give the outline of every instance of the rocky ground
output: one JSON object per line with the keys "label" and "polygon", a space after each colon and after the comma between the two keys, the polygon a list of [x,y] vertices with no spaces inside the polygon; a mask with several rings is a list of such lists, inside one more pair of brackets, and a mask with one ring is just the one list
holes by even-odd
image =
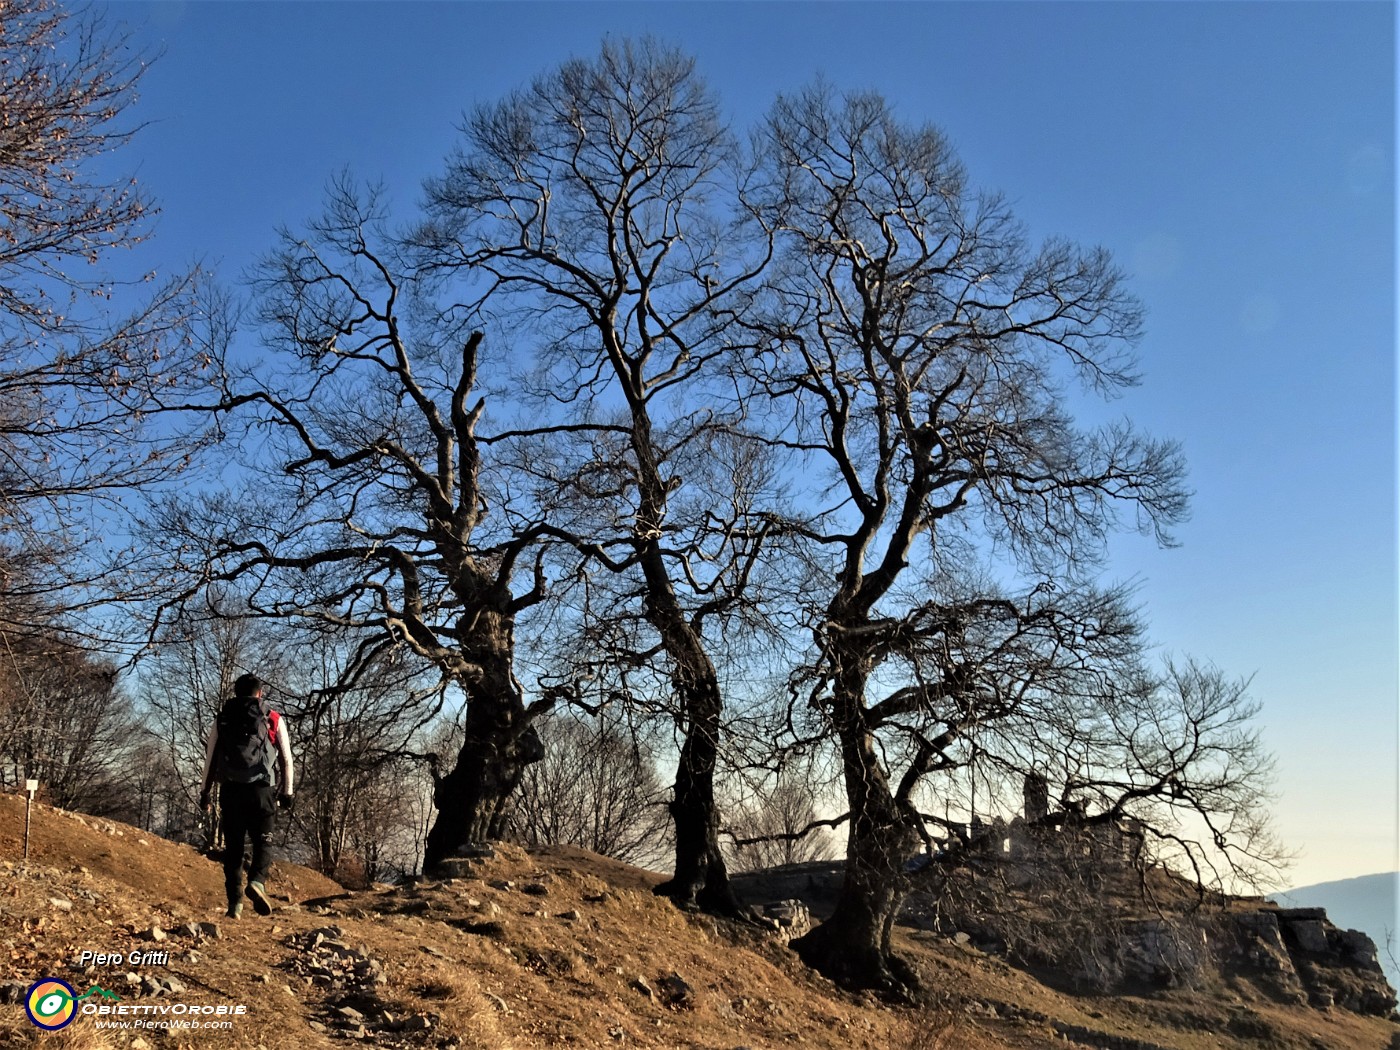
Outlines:
{"label": "rocky ground", "polygon": [[[195,851],[110,822],[37,808],[31,859],[18,859],[23,800],[0,795],[0,1001],[0,1045],[85,1049],[165,1047],[304,1048],[358,1045],[445,1050],[506,1050],[560,1046],[753,1050],[800,1045],[816,1050],[863,1047],[897,1050],[1026,1050],[1050,1046],[1161,1050],[1337,1050],[1390,1048],[1400,1025],[1320,1000],[1300,1005],[1264,983],[1234,975],[1213,987],[1119,996],[1073,995],[1056,990],[964,938],[907,929],[899,940],[933,992],[932,1005],[913,1010],[842,992],[801,966],[785,944],[802,906],[776,905],[767,929],[684,915],[649,892],[659,876],[568,848],[529,853],[511,846],[459,865],[451,878],[351,893],[306,869],[277,864],[271,880],[274,915],[225,920],[219,866]],[[66,980],[81,999],[74,1022],[49,1034],[29,1023],[22,1001],[31,984],[45,977]],[[227,1027],[181,1028],[194,1020]]]}

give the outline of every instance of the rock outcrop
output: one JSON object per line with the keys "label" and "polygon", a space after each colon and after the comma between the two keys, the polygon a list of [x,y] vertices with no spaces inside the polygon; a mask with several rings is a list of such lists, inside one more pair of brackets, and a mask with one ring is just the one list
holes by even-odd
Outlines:
{"label": "rock outcrop", "polygon": [[[1338,929],[1320,908],[1284,908],[1259,900],[1227,899],[1214,909],[1188,908],[1163,917],[1111,919],[1095,925],[1089,934],[1098,939],[1092,951],[1066,952],[1054,959],[1030,958],[1040,969],[1057,968],[1063,984],[1108,994],[1136,987],[1183,987],[1222,975],[1243,977],[1280,1002],[1323,1010],[1336,1008],[1363,1015],[1385,1017],[1397,1008],[1397,996],[1381,968],[1376,944],[1363,931]],[[810,912],[800,918],[814,923],[829,913],[839,893],[842,874],[840,864],[817,862],[733,876],[735,887],[746,900],[757,901],[756,914],[778,927],[799,917],[798,904]],[[917,891],[910,895],[900,919],[904,924],[941,933],[986,952],[1003,953],[1034,920],[1022,915],[1014,919],[1015,932],[1002,916],[939,905],[929,891]]]}
{"label": "rock outcrop", "polygon": [[1377,947],[1369,936],[1358,930],[1340,930],[1329,921],[1324,909],[1264,907],[1234,916],[1236,941],[1241,955],[1260,971],[1281,998],[1323,1009],[1338,1007],[1362,1015],[1387,1016],[1397,1007],[1396,991],[1390,987],[1380,964]]}

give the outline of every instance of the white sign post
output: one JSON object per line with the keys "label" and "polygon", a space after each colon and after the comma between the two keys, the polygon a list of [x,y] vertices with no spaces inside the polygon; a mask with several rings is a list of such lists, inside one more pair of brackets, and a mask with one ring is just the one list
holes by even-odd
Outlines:
{"label": "white sign post", "polygon": [[26,812],[23,857],[27,861],[29,853],[29,842],[32,804],[39,785],[38,779],[26,779],[25,785],[26,797]]}

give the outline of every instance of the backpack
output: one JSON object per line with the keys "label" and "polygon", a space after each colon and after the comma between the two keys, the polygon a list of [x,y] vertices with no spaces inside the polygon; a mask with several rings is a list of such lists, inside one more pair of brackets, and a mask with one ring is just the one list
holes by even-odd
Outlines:
{"label": "backpack", "polygon": [[216,778],[222,783],[275,785],[275,752],[276,712],[270,712],[261,698],[248,697],[228,699],[216,718],[217,734],[215,763]]}

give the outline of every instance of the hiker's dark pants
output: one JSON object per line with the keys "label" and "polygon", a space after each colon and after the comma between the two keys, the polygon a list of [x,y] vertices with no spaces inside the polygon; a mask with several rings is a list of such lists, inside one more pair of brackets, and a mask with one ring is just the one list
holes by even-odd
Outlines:
{"label": "hiker's dark pants", "polygon": [[276,807],[276,791],[271,785],[226,784],[220,787],[221,824],[224,840],[223,864],[229,900],[236,901],[242,890],[242,870],[246,839],[252,842],[252,854],[249,881],[266,882],[270,864],[268,845],[272,834]]}

